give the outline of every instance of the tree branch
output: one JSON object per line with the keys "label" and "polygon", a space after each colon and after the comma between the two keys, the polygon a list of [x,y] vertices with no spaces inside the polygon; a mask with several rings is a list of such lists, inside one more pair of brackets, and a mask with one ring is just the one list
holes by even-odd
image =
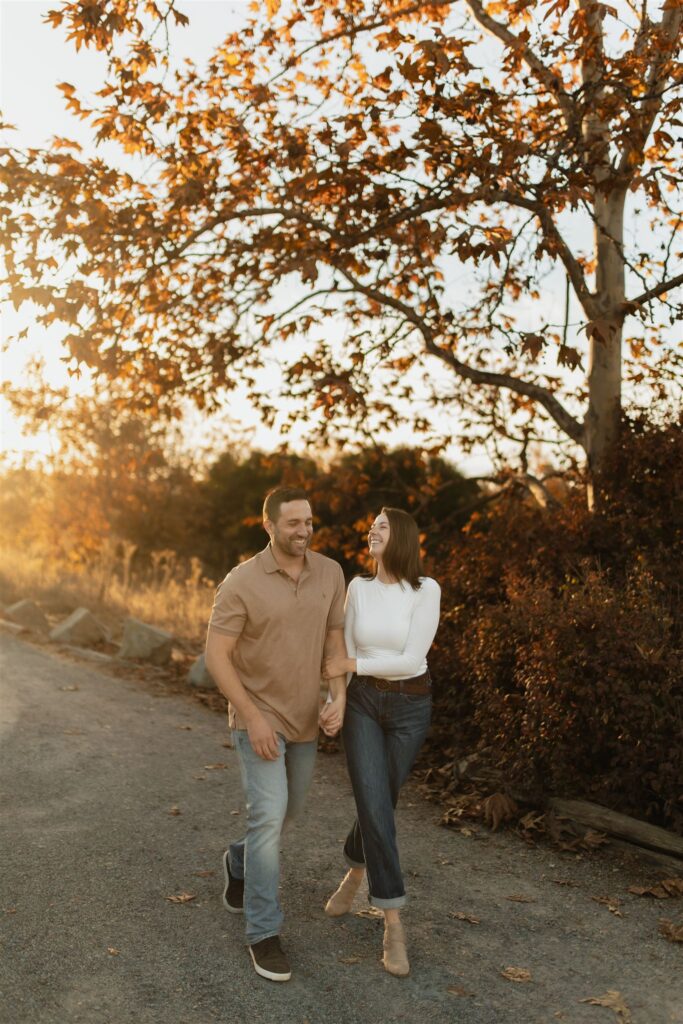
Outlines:
{"label": "tree branch", "polygon": [[574,107],[570,96],[566,93],[562,79],[548,68],[533,51],[529,45],[524,43],[512,32],[505,26],[501,24],[485,11],[481,0],[466,0],[467,5],[480,25],[510,48],[521,52],[525,62],[548,91],[557,98],[558,103],[564,115],[567,129],[571,129],[575,126],[576,116]]}
{"label": "tree branch", "polygon": [[620,174],[632,176],[639,162],[639,158],[644,148],[662,104],[664,85],[670,69],[670,61],[676,51],[681,45],[681,28],[683,24],[683,8],[678,4],[672,3],[664,12],[661,22],[657,26],[650,24],[651,35],[659,29],[669,47],[655,48],[655,54],[645,79],[645,95],[652,98],[644,105],[639,121],[630,132],[632,144],[626,147],[621,159],[618,170]]}
{"label": "tree branch", "polygon": [[576,443],[584,448],[585,444],[583,424],[570,414],[551,392],[541,385],[515,377],[508,374],[482,370],[469,366],[461,361],[449,350],[439,345],[430,327],[416,311],[401,301],[359,281],[344,268],[335,265],[336,270],[351,283],[355,289],[383,306],[387,306],[396,310],[415,326],[424,339],[426,352],[445,363],[459,376],[473,383],[508,389],[516,393],[530,398],[542,406],[558,426]]}
{"label": "tree branch", "polygon": [[683,273],[677,276],[664,281],[642,293],[638,296],[625,302],[622,308],[625,314],[634,313],[636,309],[664,293],[683,284]]}

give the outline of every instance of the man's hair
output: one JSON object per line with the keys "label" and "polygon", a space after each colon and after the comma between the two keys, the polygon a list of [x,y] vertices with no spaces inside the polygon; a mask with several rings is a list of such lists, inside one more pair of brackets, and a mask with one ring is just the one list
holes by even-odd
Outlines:
{"label": "man's hair", "polygon": [[270,490],[266,495],[263,506],[263,521],[269,520],[274,523],[278,520],[282,504],[294,501],[302,500],[306,501],[310,500],[305,490],[301,488],[289,487],[277,487]]}
{"label": "man's hair", "polygon": [[390,507],[383,507],[380,511],[386,515],[390,526],[390,536],[382,558],[384,569],[397,580],[407,582],[415,591],[421,587],[420,578],[423,574],[418,527],[411,515],[402,510]]}

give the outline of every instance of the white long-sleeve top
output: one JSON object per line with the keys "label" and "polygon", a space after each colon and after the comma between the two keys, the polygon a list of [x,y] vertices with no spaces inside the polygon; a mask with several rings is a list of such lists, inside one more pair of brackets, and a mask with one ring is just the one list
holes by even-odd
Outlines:
{"label": "white long-sleeve top", "polygon": [[357,675],[370,675],[388,679],[406,679],[423,673],[427,668],[426,656],[431,646],[438,626],[440,606],[440,586],[434,579],[422,576],[420,589],[414,591],[408,583],[383,584],[376,578],[370,579],[354,578],[348,586],[345,609],[345,640],[349,657],[357,659]]}

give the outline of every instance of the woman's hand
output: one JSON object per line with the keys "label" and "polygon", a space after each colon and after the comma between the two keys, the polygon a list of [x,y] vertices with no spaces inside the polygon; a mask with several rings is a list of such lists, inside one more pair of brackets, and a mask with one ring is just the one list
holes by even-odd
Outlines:
{"label": "woman's hand", "polygon": [[356,664],[355,659],[337,656],[329,658],[324,662],[323,671],[323,677],[327,680],[355,671]]}
{"label": "woman's hand", "polygon": [[326,736],[333,736],[337,734],[342,727],[345,707],[345,696],[336,699],[325,704],[320,712],[319,719],[319,724]]}

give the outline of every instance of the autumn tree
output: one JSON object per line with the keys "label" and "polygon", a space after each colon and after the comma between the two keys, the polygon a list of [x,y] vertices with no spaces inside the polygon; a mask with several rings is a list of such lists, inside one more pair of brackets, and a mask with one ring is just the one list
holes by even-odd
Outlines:
{"label": "autumn tree", "polygon": [[[89,102],[68,83],[60,85],[70,109],[91,123],[97,141],[115,143],[135,159],[113,167],[59,138],[47,152],[5,151],[3,177],[9,196],[2,210],[8,241],[8,281],[15,302],[30,300],[42,308],[42,323],[62,322],[73,363],[127,383],[134,402],[156,411],[191,395],[200,406],[215,407],[238,381],[249,381],[267,417],[285,394],[294,400],[294,417],[307,416],[328,436],[345,424],[387,427],[412,414],[417,428],[428,433],[435,417],[416,403],[417,386],[427,388],[432,409],[448,413],[462,444],[506,433],[525,442],[555,433],[584,451],[593,481],[600,480],[620,430],[624,383],[651,390],[680,382],[680,359],[670,339],[683,310],[677,233],[681,224],[681,1],[506,0],[291,0],[254,5],[250,22],[220,43],[205,70],[189,65],[172,71],[164,30],[187,20],[170,0],[66,0],[47,16],[77,44],[103,49],[109,57],[107,81]],[[258,382],[263,361],[274,357],[282,364],[282,388]],[[567,282],[566,302],[548,301],[543,283],[550,275]]]}

